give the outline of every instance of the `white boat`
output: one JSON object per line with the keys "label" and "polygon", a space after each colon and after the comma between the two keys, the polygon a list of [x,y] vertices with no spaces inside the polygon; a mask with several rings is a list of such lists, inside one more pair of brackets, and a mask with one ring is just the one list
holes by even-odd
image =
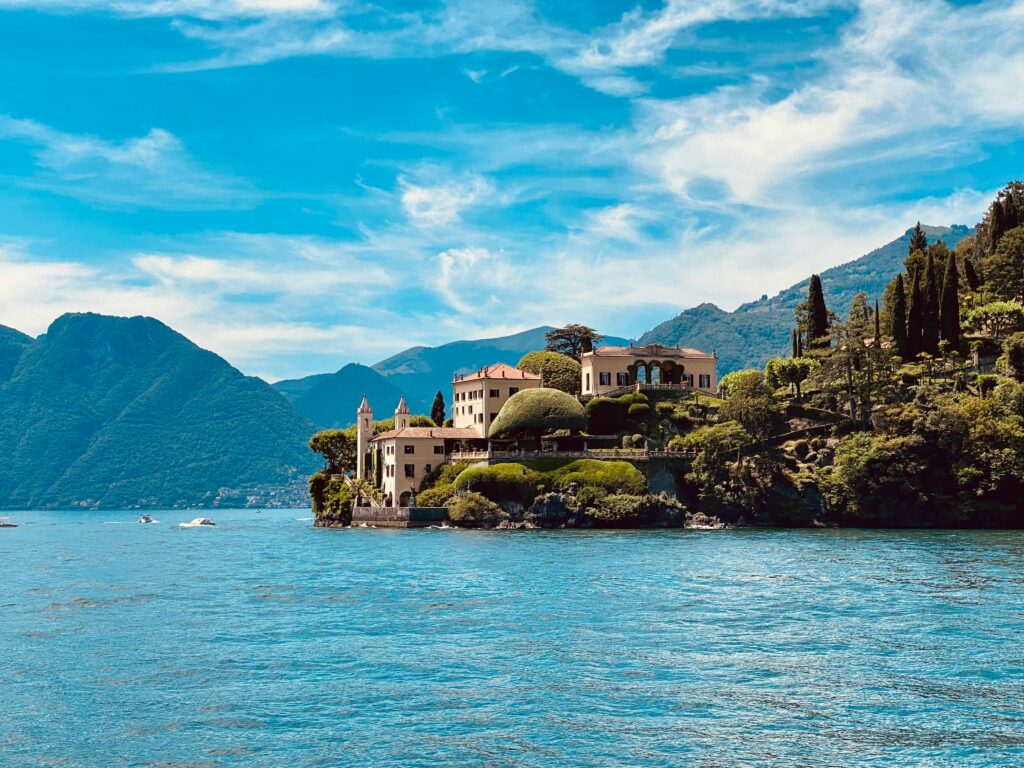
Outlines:
{"label": "white boat", "polygon": [[138,522],[144,524],[155,523],[159,521],[154,520],[150,515],[146,514],[141,514],[139,518]]}
{"label": "white boat", "polygon": [[215,526],[215,522],[209,518],[194,518],[191,522],[178,524],[181,527],[202,527]]}
{"label": "white boat", "polygon": [[12,522],[10,516],[0,517],[0,528],[12,527],[17,527],[16,523]]}

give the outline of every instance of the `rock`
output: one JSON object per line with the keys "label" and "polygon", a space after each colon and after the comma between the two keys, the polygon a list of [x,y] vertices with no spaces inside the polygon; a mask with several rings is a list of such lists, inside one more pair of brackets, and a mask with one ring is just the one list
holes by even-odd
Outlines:
{"label": "rock", "polygon": [[570,516],[569,501],[570,497],[566,494],[548,493],[537,498],[534,503],[526,512],[523,520],[528,527],[543,528],[552,528],[565,526]]}
{"label": "rock", "polygon": [[707,515],[701,512],[698,512],[689,514],[685,524],[685,528],[698,529],[717,530],[726,528],[728,526],[717,517]]}

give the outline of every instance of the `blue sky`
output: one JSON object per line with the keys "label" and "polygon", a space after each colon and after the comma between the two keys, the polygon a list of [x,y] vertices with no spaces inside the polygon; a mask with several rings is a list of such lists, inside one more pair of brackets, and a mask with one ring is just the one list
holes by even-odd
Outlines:
{"label": "blue sky", "polygon": [[274,379],[339,368],[349,360],[371,363],[407,346],[502,334],[546,323],[584,322],[616,335],[635,336],[686,307],[710,300],[729,309],[890,241],[918,219],[930,224],[974,223],[996,188],[1024,174],[1024,2],[693,0],[630,3],[500,2],[368,3],[344,0],[0,0],[0,322],[37,335],[66,310],[154,315],[249,373]]}

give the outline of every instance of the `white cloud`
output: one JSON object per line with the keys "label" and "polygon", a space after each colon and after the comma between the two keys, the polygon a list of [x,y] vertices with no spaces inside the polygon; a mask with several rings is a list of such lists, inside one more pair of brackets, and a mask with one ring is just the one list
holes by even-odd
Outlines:
{"label": "white cloud", "polygon": [[20,183],[84,200],[102,207],[151,207],[169,209],[245,208],[254,205],[257,198],[255,190],[245,181],[207,169],[191,157],[181,140],[165,130],[154,128],[145,136],[116,141],[66,133],[30,120],[20,120],[0,115],[0,138],[31,146],[39,172],[24,179]]}
{"label": "white cloud", "polygon": [[403,177],[398,180],[401,190],[401,204],[406,214],[413,222],[422,227],[432,228],[451,224],[459,220],[460,214],[463,210],[479,202],[490,191],[490,186],[486,179],[476,176],[465,181],[457,182],[453,181],[430,186],[417,186]]}
{"label": "white cloud", "polygon": [[325,14],[335,9],[336,4],[327,0],[0,0],[0,10],[7,8],[26,8],[67,12],[104,11],[129,16],[191,16],[207,19],[285,14]]}

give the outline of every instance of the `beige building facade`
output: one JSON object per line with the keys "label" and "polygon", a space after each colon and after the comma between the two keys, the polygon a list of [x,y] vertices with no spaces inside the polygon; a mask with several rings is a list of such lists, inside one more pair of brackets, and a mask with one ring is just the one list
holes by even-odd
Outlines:
{"label": "beige building facade", "polygon": [[687,387],[710,394],[717,392],[718,387],[717,370],[717,355],[680,347],[670,347],[655,344],[646,346],[605,346],[581,355],[581,391],[583,396],[590,397],[607,394],[637,384],[657,384],[683,388]]}
{"label": "beige building facade", "polygon": [[526,372],[505,364],[497,364],[483,368],[472,374],[455,376],[452,383],[453,395],[451,409],[454,428],[475,429],[479,437],[486,437],[491,424],[505,403],[511,396],[524,389],[542,387],[542,376]]}

